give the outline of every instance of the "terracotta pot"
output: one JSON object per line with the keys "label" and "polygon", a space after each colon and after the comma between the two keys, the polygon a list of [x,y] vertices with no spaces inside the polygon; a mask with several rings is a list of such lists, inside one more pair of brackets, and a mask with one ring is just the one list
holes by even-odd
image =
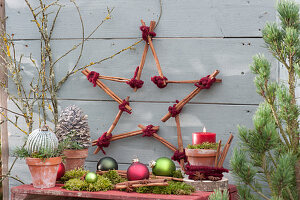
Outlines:
{"label": "terracotta pot", "polygon": [[55,186],[58,169],[59,165],[62,161],[62,157],[57,157],[49,158],[44,160],[37,158],[28,158],[30,157],[26,158],[26,164],[28,165],[32,178],[32,182],[34,187],[37,188],[50,188]]}
{"label": "terracotta pot", "polygon": [[88,156],[88,149],[83,149],[79,150],[64,150],[63,153],[65,156],[65,170],[67,171],[79,168],[83,168],[85,163],[85,160]]}
{"label": "terracotta pot", "polygon": [[202,166],[207,166],[214,167],[215,160],[216,154],[217,151],[212,149],[187,149],[186,147],[185,151],[188,161],[191,165]]}

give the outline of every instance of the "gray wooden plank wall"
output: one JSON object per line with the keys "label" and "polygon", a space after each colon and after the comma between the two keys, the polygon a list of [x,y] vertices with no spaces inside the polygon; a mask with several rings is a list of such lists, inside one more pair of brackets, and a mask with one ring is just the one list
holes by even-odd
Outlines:
{"label": "gray wooden plank wall", "polygon": [[[201,131],[204,125],[208,131],[217,132],[217,139],[227,140],[230,133],[237,135],[237,125],[240,124],[252,127],[251,118],[261,100],[254,90],[253,77],[248,68],[254,54],[261,52],[271,57],[264,47],[260,32],[266,21],[275,21],[275,0],[270,1],[252,0],[189,0],[185,1],[173,0],[162,0],[163,12],[160,23],[156,29],[157,36],[154,42],[164,74],[171,80],[198,79],[218,69],[222,72],[218,77],[223,79],[223,83],[216,83],[210,90],[201,92],[183,110],[181,117],[182,132],[184,145],[191,143],[191,133],[197,131]],[[116,0],[112,1],[82,0],[76,0],[82,12],[86,33],[93,29],[106,15],[106,7],[115,7],[111,20],[104,24],[86,44],[80,66],[106,57],[138,40],[141,35],[139,29],[141,17],[148,25],[151,20],[157,20],[159,13],[159,1],[137,0]],[[119,133],[136,130],[138,124],[153,124],[161,126],[159,134],[177,146],[176,129],[174,118],[163,124],[159,119],[166,114],[169,105],[173,104],[176,99],[181,99],[194,89],[193,85],[180,85],[170,84],[164,89],[159,89],[150,81],[150,77],[157,74],[155,63],[151,51],[149,51],[142,76],[145,83],[144,87],[135,94],[127,85],[105,81],[106,84],[122,98],[131,96],[132,115],[124,114],[113,133]],[[116,102],[112,101],[100,88],[93,88],[82,74],[78,73],[68,80],[59,93],[59,107],[60,111],[72,103],[80,106],[89,117],[89,122],[93,139],[97,138],[109,128],[118,110]],[[28,59],[31,52],[35,59],[39,60],[39,35],[34,25],[31,21],[31,16],[23,0],[6,0],[7,17],[7,31],[14,34],[18,55],[25,54],[24,73],[24,82],[28,84],[30,79],[35,73]],[[141,161],[145,163],[162,156],[171,156],[171,152],[161,144],[150,138],[137,137],[113,142],[107,150],[107,155],[115,158],[120,164],[120,168],[126,169],[134,156],[138,156]],[[56,58],[75,44],[79,42],[81,34],[79,20],[74,8],[68,1],[62,1],[66,5],[62,10],[61,15],[58,19],[52,44]],[[140,61],[144,45],[140,43],[137,47],[91,69],[106,75],[118,76],[131,78],[136,67]],[[57,72],[59,77],[73,66],[79,51],[75,51],[57,64]],[[30,183],[30,175],[25,162],[22,160],[17,162],[12,174],[17,175],[27,183]],[[22,143],[24,135],[10,125],[9,127],[10,151]],[[90,148],[90,152],[87,162],[87,169],[95,170],[96,162],[104,155],[100,154],[92,155],[94,148]],[[270,58],[274,67],[274,79],[278,77],[277,62]],[[225,163],[225,167],[229,168],[230,151]],[[11,186],[19,185],[17,181],[10,180]],[[232,144],[236,145],[237,137]],[[11,103],[10,108],[15,109]],[[10,161],[14,160],[12,155]]]}

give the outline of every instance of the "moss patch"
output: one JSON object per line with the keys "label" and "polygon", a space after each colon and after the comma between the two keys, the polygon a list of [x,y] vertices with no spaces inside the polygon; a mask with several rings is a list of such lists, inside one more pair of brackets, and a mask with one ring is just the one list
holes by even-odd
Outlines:
{"label": "moss patch", "polygon": [[212,149],[217,150],[218,146],[218,143],[211,143],[205,142],[205,143],[194,145],[189,144],[187,147],[189,149]]}
{"label": "moss patch", "polygon": [[113,189],[113,185],[109,179],[99,175],[97,175],[98,178],[96,182],[94,183],[89,183],[84,180],[81,180],[77,178],[75,178],[68,180],[62,188],[69,190],[78,191],[88,191],[92,192],[99,191],[105,191]]}
{"label": "moss patch", "polygon": [[81,168],[80,168],[78,169],[71,170],[66,172],[62,178],[61,176],[61,181],[64,182],[68,181],[68,180],[76,178],[79,179],[90,171],[86,170],[85,170]]}
{"label": "moss patch", "polygon": [[139,193],[148,193],[161,194],[165,194],[182,195],[188,195],[195,191],[195,188],[192,186],[182,182],[170,181],[168,186],[156,186],[144,187],[136,188],[135,191]]}
{"label": "moss patch", "polygon": [[109,170],[109,171],[103,174],[102,176],[109,179],[111,182],[111,183],[115,185],[115,184],[127,181],[128,180],[122,177],[114,170]]}

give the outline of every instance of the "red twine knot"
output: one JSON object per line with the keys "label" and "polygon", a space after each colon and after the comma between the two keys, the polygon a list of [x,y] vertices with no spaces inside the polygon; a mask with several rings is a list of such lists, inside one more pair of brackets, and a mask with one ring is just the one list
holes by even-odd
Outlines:
{"label": "red twine knot", "polygon": [[127,109],[126,106],[127,104],[129,107],[129,102],[124,99],[123,98],[123,102],[120,104],[119,105],[119,110],[124,111],[130,114],[133,113]]}
{"label": "red twine knot", "polygon": [[105,155],[106,153],[103,148],[104,147],[108,147],[110,144],[110,139],[112,138],[112,134],[107,135],[109,136],[105,135],[108,133],[106,132],[104,133],[103,133],[101,137],[98,138],[97,145]]}
{"label": "red twine knot", "polygon": [[222,167],[221,168],[205,166],[197,166],[188,164],[186,165],[185,166],[185,173],[190,176],[187,178],[192,179],[194,179],[197,172],[202,174],[205,175],[205,176],[207,180],[209,176],[217,177],[221,179],[222,179],[224,171],[226,173],[230,172],[229,171],[229,170]]}
{"label": "red twine knot", "polygon": [[207,76],[200,79],[199,82],[195,83],[194,85],[199,88],[202,89],[209,89],[211,86],[216,80],[216,78],[211,79],[211,78],[208,77],[211,75],[207,75]]}
{"label": "red twine knot", "polygon": [[141,88],[143,86],[144,82],[145,81],[139,80],[136,79],[138,71],[139,71],[139,66],[138,66],[135,71],[133,78],[129,81],[125,82],[129,85],[130,85],[131,88]]}
{"label": "red twine knot", "polygon": [[180,162],[180,160],[184,159],[184,162],[187,162],[187,158],[185,152],[185,150],[183,150],[183,152],[178,151],[180,150],[176,150],[174,153],[174,154],[171,159],[178,162],[179,164]]}
{"label": "red twine knot", "polygon": [[143,40],[148,41],[148,36],[155,37],[156,35],[156,33],[152,31],[149,30],[151,29],[147,26],[141,26],[140,29],[142,32],[142,36]]}
{"label": "red twine knot", "polygon": [[151,77],[151,81],[155,84],[158,86],[156,87],[163,88],[167,86],[167,83],[165,81],[169,80],[164,76],[163,78],[159,76],[153,76],[155,77]]}
{"label": "red twine knot", "polygon": [[146,137],[151,137],[151,136],[158,131],[155,130],[151,128],[155,127],[153,125],[149,125],[144,129],[142,130],[144,134],[143,133],[142,137],[148,136]]}
{"label": "red twine knot", "polygon": [[169,106],[168,110],[171,114],[172,117],[176,117],[181,111],[181,109],[179,110],[176,109],[176,105],[180,102],[177,100],[176,99],[176,104],[173,104],[173,106]]}
{"label": "red twine knot", "polygon": [[92,71],[88,74],[87,78],[89,81],[90,82],[93,84],[93,87],[96,87],[96,82],[98,79],[99,75],[100,74],[94,71]]}

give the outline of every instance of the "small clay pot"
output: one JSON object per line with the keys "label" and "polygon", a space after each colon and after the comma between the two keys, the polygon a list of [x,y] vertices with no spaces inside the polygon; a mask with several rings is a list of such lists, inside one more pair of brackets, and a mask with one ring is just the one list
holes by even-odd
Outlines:
{"label": "small clay pot", "polygon": [[67,149],[69,150],[64,150],[63,153],[65,157],[65,170],[67,171],[80,168],[83,168],[85,163],[85,160],[88,156],[88,149],[75,150]]}
{"label": "small clay pot", "polygon": [[28,157],[27,159],[26,157],[26,164],[28,165],[32,178],[33,187],[38,188],[48,188],[55,187],[56,179],[59,165],[62,161],[62,158],[60,157],[46,158],[48,159],[43,160],[39,158],[32,158]]}
{"label": "small clay pot", "polygon": [[214,167],[215,160],[216,154],[217,151],[212,149],[187,149],[186,147],[185,151],[188,161],[191,165],[201,166],[205,166]]}

